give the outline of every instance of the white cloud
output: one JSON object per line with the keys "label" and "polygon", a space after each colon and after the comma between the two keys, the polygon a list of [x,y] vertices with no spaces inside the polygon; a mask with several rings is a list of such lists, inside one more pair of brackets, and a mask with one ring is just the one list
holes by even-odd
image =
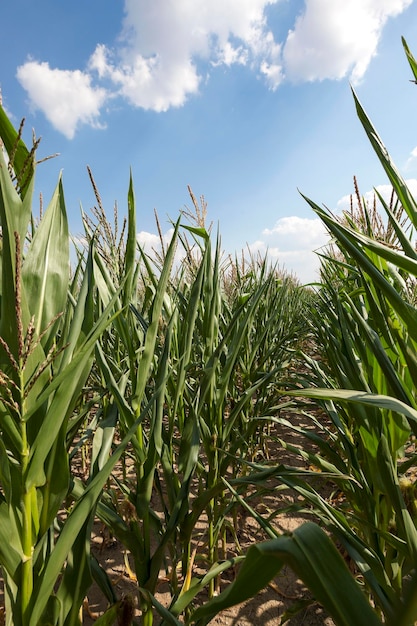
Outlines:
{"label": "white cloud", "polygon": [[318,280],[318,272],[320,264],[319,258],[314,252],[327,244],[329,237],[320,219],[316,218],[303,218],[296,216],[288,216],[278,220],[272,229],[265,229],[262,233],[263,237],[249,245],[251,252],[255,254],[267,255],[282,269],[297,276],[302,283],[306,283]]}
{"label": "white cloud", "polygon": [[274,91],[276,90],[283,79],[283,75],[282,66],[274,63],[270,64],[266,61],[262,61],[260,68],[261,73],[265,76],[270,87]]}
{"label": "white cloud", "polygon": [[78,126],[82,124],[88,124],[92,126],[99,126],[99,120],[100,110],[107,97],[105,89],[92,86],[91,77],[87,74],[79,70],[70,71],[68,70],[52,69],[47,62],[39,63],[32,60],[17,68],[17,76],[20,82],[29,94],[33,107],[42,110],[53,126],[68,138],[72,139]]}
{"label": "white cloud", "polygon": [[283,53],[286,76],[294,81],[310,81],[327,79],[340,79],[349,75],[352,82],[358,82],[363,76],[372,58],[376,53],[383,27],[388,19],[402,13],[414,0],[339,0],[305,0],[305,10],[297,19],[293,28],[288,34]]}
{"label": "white cloud", "polygon": [[[149,253],[152,251],[156,251],[159,255],[162,249],[161,242],[159,235],[145,231],[140,231],[137,235],[137,241],[139,245],[143,248],[145,252]],[[165,248],[168,246],[172,238],[173,232],[174,234],[174,229],[170,229],[162,235],[162,240]]]}
{"label": "white cloud", "polygon": [[408,170],[409,170],[415,167],[417,156],[417,145],[411,152],[409,157],[405,165],[405,169]]}
{"label": "white cloud", "polygon": [[270,71],[261,70],[271,87],[275,87],[281,76],[279,66],[280,47],[274,40],[273,33],[266,28],[265,8],[270,4],[275,4],[279,0],[212,0],[209,5],[206,0],[179,0],[175,3],[168,3],[164,0],[155,0],[151,3],[144,0],[125,0],[125,16],[119,48],[114,51],[99,45],[90,60],[90,70],[96,69],[100,77],[110,78],[118,87],[122,95],[135,106],[164,112],[171,107],[183,105],[189,96],[198,92],[201,76],[197,66],[199,61],[208,62],[213,66],[238,64],[251,66],[260,70],[262,65]]}
{"label": "white cloud", "polygon": [[97,43],[84,69],[75,70],[51,69],[48,63],[29,60],[17,69],[17,77],[28,93],[34,107],[41,110],[56,128],[71,138],[82,123],[99,127],[100,111],[110,97],[121,97],[133,106],[160,112],[184,105],[188,98],[197,93],[211,71],[220,66],[244,65],[264,81],[269,89],[276,90],[285,80],[308,81],[349,77],[355,82],[361,79],[377,49],[382,30],[387,20],[405,10],[414,0],[305,0],[302,12],[296,17],[285,41],[277,41],[268,22],[268,9],[285,0],[181,0],[169,3],[165,0],[124,0],[125,13],[119,37],[112,46]]}

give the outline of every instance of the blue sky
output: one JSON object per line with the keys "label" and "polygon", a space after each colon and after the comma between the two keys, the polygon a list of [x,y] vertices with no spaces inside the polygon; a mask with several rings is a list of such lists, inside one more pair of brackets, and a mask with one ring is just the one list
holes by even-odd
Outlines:
{"label": "blue sky", "polygon": [[154,208],[158,213],[164,231],[169,237],[170,219],[176,220],[182,208],[191,206],[187,184],[208,203],[208,220],[220,225],[223,249],[230,254],[243,248],[268,253],[284,269],[295,272],[304,283],[316,278],[318,262],[312,251],[326,242],[322,227],[299,192],[339,212],[353,189],[352,178],[356,175],[363,195],[388,183],[356,117],[350,86],[355,90],[404,177],[417,185],[417,133],[414,121],[417,108],[417,91],[400,42],[403,35],[417,57],[417,0],[152,0],[99,1],[16,0],[2,4],[0,83],[4,106],[16,126],[26,117],[24,139],[30,144],[33,129],[42,139],[37,158],[59,152],[59,156],[37,167],[37,193],[42,192],[46,206],[62,170],[67,209],[73,235],[81,233],[80,205],[86,212],[96,203],[86,171],[90,165],[109,217],[117,200],[121,215],[125,212],[129,173],[131,167],[137,198],[139,241],[155,242]]}

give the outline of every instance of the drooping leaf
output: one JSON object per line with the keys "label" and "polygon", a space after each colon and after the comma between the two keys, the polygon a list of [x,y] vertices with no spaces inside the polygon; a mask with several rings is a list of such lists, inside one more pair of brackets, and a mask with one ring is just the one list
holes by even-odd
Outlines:
{"label": "drooping leaf", "polygon": [[294,570],[328,612],[338,626],[382,626],[380,622],[340,555],[327,535],[316,524],[308,523],[298,528],[291,536],[284,536],[250,547],[245,560],[235,581],[223,592],[195,611],[192,616],[192,622],[199,626],[205,624],[220,611],[240,603],[255,595],[287,564]]}

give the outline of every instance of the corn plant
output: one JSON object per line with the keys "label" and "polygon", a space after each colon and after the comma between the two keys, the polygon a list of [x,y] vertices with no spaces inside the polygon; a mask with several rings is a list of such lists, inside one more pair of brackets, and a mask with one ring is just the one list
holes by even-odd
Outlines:
{"label": "corn plant", "polygon": [[[306,199],[325,224],[333,240],[333,249],[323,255],[320,287],[312,324],[316,340],[324,349],[324,360],[321,364],[310,359],[311,375],[304,385],[314,384],[318,388],[297,390],[289,393],[318,400],[329,421],[323,424],[312,414],[315,432],[297,428],[316,448],[299,451],[281,442],[320,471],[321,481],[325,475],[334,485],[334,497],[328,502],[314,487],[318,472],[300,472],[280,476],[281,480],[300,494],[342,545],[377,612],[385,622],[407,624],[415,620],[415,607],[410,600],[411,588],[415,589],[417,557],[415,478],[416,455],[413,442],[417,431],[416,390],[416,314],[414,294],[417,273],[416,252],[412,239],[417,223],[417,204],[354,93],[358,116],[393,187],[397,199],[389,205],[376,193],[388,220],[376,219],[375,208],[367,206],[357,193],[358,208],[340,219]],[[290,421],[285,421],[286,426],[293,428]]]}
{"label": "corn plant", "polygon": [[[307,439],[305,449],[298,449],[281,440],[282,445],[300,457],[304,464],[298,468],[281,466],[266,468],[255,463],[248,464],[251,470],[246,477],[230,481],[229,488],[272,538],[276,534],[271,517],[265,521],[239,494],[241,481],[266,486],[267,477],[273,476],[303,497],[303,503],[292,508],[316,515],[344,550],[352,571],[321,539],[318,526],[302,526],[289,538],[280,537],[250,549],[235,584],[192,615],[198,624],[220,608],[232,605],[250,585],[256,566],[258,576],[264,546],[267,551],[277,548],[276,559],[282,557],[281,546],[290,547],[285,557],[338,624],[381,623],[409,625],[416,621],[417,547],[417,519],[415,477],[416,456],[414,446],[417,423],[415,376],[416,333],[415,280],[417,275],[416,252],[412,238],[417,224],[417,204],[354,93],[358,116],[392,184],[397,199],[391,206],[378,197],[388,217],[386,223],[358,197],[358,211],[339,219],[305,198],[329,230],[334,248],[323,255],[322,282],[312,313],[312,329],[316,342],[325,350],[322,362],[306,357],[311,372],[290,395],[312,399],[319,403],[327,419],[321,419],[299,405],[314,426],[312,430],[294,426],[289,419],[275,418],[276,422],[294,430]],[[310,560],[307,566],[297,548],[320,550],[321,563]],[[330,481],[334,487],[332,497],[325,499],[316,487],[316,482]],[[417,65],[403,40],[413,74],[417,78]],[[340,597],[335,601],[340,584],[345,585],[347,606]],[[315,472],[304,468],[315,465]],[[360,592],[355,577],[365,593]],[[338,576],[346,577],[344,584]]]}
{"label": "corn plant", "polygon": [[30,152],[21,138],[21,129],[17,133],[0,106],[0,134],[4,148],[0,152],[1,292],[0,319],[0,455],[0,565],[4,580],[6,624],[36,626],[40,624],[79,624],[79,607],[92,580],[89,546],[90,531],[96,503],[104,483],[127,441],[119,449],[73,504],[69,449],[76,432],[77,418],[75,412],[92,365],[96,341],[110,321],[113,303],[98,317],[95,312],[92,248],[78,289],[70,282],[69,238],[62,183],[59,179],[54,195],[38,226],[33,218],[31,205],[34,182],[36,141]]}

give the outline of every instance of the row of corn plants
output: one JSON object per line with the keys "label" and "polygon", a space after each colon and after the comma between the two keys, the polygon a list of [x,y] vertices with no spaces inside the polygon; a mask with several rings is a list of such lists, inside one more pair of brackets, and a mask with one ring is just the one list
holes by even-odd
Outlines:
{"label": "row of corn plants", "polygon": [[102,488],[126,445],[129,435],[99,469],[91,482],[83,487],[76,500],[72,497],[73,481],[70,471],[70,453],[82,414],[78,409],[93,361],[96,342],[116,314],[113,301],[97,316],[94,301],[93,248],[89,251],[82,276],[77,270],[73,280],[70,273],[68,227],[61,179],[41,221],[37,225],[32,212],[36,145],[29,151],[1,108],[0,110],[1,134],[4,147],[0,151],[1,290],[0,321],[0,459],[0,561],[4,584],[6,624],[21,625],[78,623],[80,606],[92,579],[89,539],[94,513]]}
{"label": "row of corn plants", "polygon": [[[338,624],[385,624],[409,626],[417,622],[417,508],[415,439],[417,430],[416,385],[416,299],[417,255],[414,242],[417,223],[417,204],[360,103],[354,93],[358,117],[392,185],[393,193],[390,204],[375,190],[375,204],[371,207],[361,198],[355,180],[355,196],[350,211],[339,218],[305,198],[327,228],[333,243],[322,254],[321,279],[313,305],[309,310],[312,338],[323,351],[320,361],[304,355],[307,371],[287,393],[295,398],[294,411],[302,412],[313,428],[300,427],[278,416],[283,405],[277,405],[275,422],[305,437],[306,445],[300,449],[280,438],[279,443],[302,461],[299,467],[270,465],[269,476],[264,464],[248,463],[249,474],[232,482],[225,481],[234,495],[271,537],[270,541],[251,547],[236,581],[216,599],[193,614],[198,617],[230,606],[247,592],[248,597],[280,570],[284,556]],[[239,493],[239,485],[250,483],[267,488],[271,475],[302,498],[289,509],[314,516],[320,522],[304,524],[290,537],[279,536],[274,525],[274,514],[265,519]],[[404,39],[403,44],[413,75],[417,80],[417,64]],[[302,398],[315,401],[322,411],[320,418]],[[323,498],[323,481],[334,487],[332,494]],[[324,526],[332,538],[331,545],[319,529]],[[376,209],[377,199],[386,215],[383,219]],[[266,579],[253,580],[262,567]]]}
{"label": "row of corn plants", "polygon": [[[158,258],[150,259],[140,247],[138,259],[127,260],[130,233],[135,231],[133,210],[128,219],[126,251],[120,258],[124,267],[111,271],[105,261],[117,247],[115,229],[107,220],[97,192],[96,221],[86,220],[86,239],[93,241],[96,232],[101,231],[101,254],[97,256],[98,290],[102,308],[114,297],[121,283],[117,308],[123,308],[123,298],[130,305],[102,336],[97,345],[97,377],[102,381],[101,395],[123,434],[141,413],[145,416],[131,440],[130,477],[117,486],[122,498],[105,492],[97,510],[98,516],[129,551],[133,571],[137,579],[144,624],[153,623],[155,606],[166,618],[167,612],[154,598],[162,571],[169,582],[172,598],[168,613],[172,617],[183,613],[190,619],[192,600],[205,586],[212,598],[220,573],[243,558],[242,554],[228,555],[225,551],[227,531],[237,538],[233,514],[240,502],[232,497],[223,480],[225,476],[232,480],[248,470],[244,461],[259,452],[263,419],[277,402],[278,374],[283,376],[298,338],[306,327],[302,314],[305,292],[289,278],[281,276],[265,263],[244,265],[222,263],[219,237],[213,249],[210,233],[202,226],[175,226],[171,242]],[[227,293],[226,285],[229,272],[240,273],[236,294]],[[172,268],[178,249],[184,250],[184,260],[179,268]],[[192,576],[194,563],[205,573],[203,583]],[[134,273],[135,279],[128,283],[124,266]],[[143,369],[145,355],[151,369]]]}
{"label": "row of corn plants", "polygon": [[[415,240],[417,221],[417,204],[355,94],[354,95],[358,117],[392,185],[393,193],[390,204],[375,190],[375,205],[368,204],[360,195],[355,180],[355,193],[350,210],[342,216],[334,215],[305,198],[327,228],[333,243],[322,253],[321,278],[315,303],[311,310],[311,328],[316,344],[323,348],[323,358],[318,361],[305,356],[309,371],[290,395],[316,400],[323,412],[323,418],[319,420],[306,403],[298,402],[295,411],[303,410],[314,429],[294,427],[289,420],[275,418],[276,422],[297,431],[307,442],[302,450],[280,442],[314,470],[282,468],[280,480],[302,497],[302,504],[294,508],[313,514],[330,532],[349,564],[353,579],[359,582],[378,622],[400,625],[414,624],[417,617],[417,510],[415,437],[417,432],[416,380],[417,316],[415,299],[417,270]],[[318,486],[327,479],[333,487],[333,495],[324,499]],[[340,623],[352,624],[365,623],[349,609]],[[415,78],[417,74],[417,65],[404,40],[404,48]],[[376,210],[376,200],[386,215],[384,219]],[[329,581],[327,602],[334,591],[333,584]]]}

